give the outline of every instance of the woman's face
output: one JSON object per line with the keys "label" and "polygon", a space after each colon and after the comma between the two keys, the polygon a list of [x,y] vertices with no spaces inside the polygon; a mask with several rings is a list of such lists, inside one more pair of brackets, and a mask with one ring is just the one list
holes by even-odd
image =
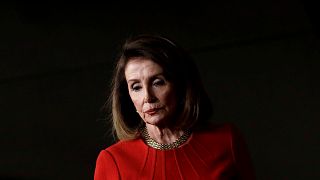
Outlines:
{"label": "woman's face", "polygon": [[130,59],[125,68],[125,77],[127,82],[129,94],[134,105],[138,113],[145,123],[156,125],[165,125],[168,120],[174,115],[176,108],[176,96],[173,85],[170,81],[167,80],[163,73],[164,73],[162,67],[157,64],[149,59],[141,58],[134,58]]}

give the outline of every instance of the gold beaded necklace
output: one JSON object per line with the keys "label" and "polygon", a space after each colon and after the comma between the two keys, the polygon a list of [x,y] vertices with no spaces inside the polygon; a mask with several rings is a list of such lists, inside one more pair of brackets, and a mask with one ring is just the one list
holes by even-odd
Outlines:
{"label": "gold beaded necklace", "polygon": [[167,144],[162,144],[157,142],[153,139],[152,139],[148,133],[146,126],[145,126],[140,129],[140,130],[142,137],[147,145],[156,149],[161,150],[169,150],[177,148],[185,142],[187,141],[191,134],[191,131],[189,130],[185,130],[182,136],[181,136],[174,142]]}

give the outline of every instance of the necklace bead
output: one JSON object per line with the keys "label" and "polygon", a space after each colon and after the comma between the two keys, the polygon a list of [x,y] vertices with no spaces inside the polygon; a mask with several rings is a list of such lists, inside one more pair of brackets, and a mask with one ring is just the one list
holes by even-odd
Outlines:
{"label": "necklace bead", "polygon": [[169,150],[177,148],[185,142],[187,141],[191,134],[191,131],[189,130],[185,130],[182,136],[179,137],[175,142],[167,144],[164,144],[156,142],[154,139],[152,139],[148,133],[146,126],[145,126],[140,129],[140,130],[142,137],[147,145],[156,149],[161,150]]}

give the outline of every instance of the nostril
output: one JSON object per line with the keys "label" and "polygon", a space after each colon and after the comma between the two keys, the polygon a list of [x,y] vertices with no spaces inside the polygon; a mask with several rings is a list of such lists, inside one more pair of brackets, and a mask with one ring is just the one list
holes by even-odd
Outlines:
{"label": "nostril", "polygon": [[145,96],[144,102],[153,102],[157,99],[155,97],[151,96],[147,96],[146,98]]}

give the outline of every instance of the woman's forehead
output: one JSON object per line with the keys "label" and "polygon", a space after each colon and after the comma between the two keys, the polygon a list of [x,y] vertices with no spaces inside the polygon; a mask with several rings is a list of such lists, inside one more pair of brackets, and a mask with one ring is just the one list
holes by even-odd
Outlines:
{"label": "woman's forehead", "polygon": [[141,58],[135,58],[130,60],[129,60],[125,67],[125,74],[126,78],[133,78],[143,76],[152,76],[163,73],[163,70],[161,66],[149,59]]}

